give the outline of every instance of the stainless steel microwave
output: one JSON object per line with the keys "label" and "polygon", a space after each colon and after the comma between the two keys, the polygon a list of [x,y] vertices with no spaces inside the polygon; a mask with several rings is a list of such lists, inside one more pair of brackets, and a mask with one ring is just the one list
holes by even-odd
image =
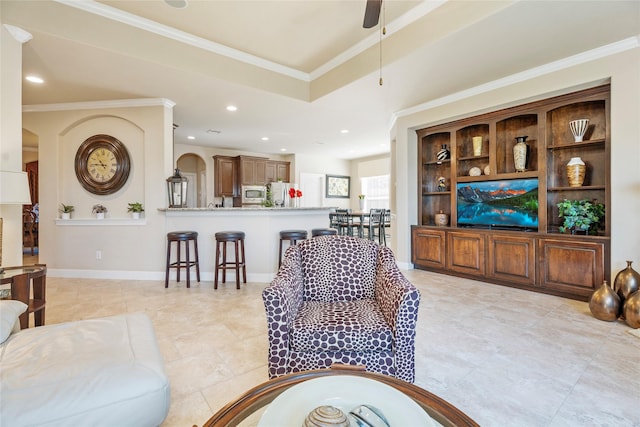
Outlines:
{"label": "stainless steel microwave", "polygon": [[266,186],[256,185],[242,185],[242,204],[259,204],[265,201],[266,195]]}

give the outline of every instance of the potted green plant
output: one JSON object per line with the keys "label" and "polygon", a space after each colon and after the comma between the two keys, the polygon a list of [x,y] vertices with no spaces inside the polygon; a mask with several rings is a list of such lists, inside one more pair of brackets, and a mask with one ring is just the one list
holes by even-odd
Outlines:
{"label": "potted green plant", "polygon": [[74,210],[74,206],[70,205],[61,204],[61,209],[60,207],[59,211],[61,214],[61,219],[70,219],[71,215],[71,214]]}
{"label": "potted green plant", "polygon": [[605,205],[594,200],[569,200],[565,199],[557,204],[559,211],[559,217],[564,219],[563,225],[559,227],[559,231],[564,233],[570,231],[573,235],[577,232],[581,232],[585,234],[597,235],[602,220],[605,216]]}
{"label": "potted green plant", "polygon": [[127,212],[133,213],[132,214],[132,218],[135,219],[139,219],[140,217],[140,213],[144,212],[144,208],[142,204],[143,203],[136,202],[132,202],[134,203],[128,203],[128,205]]}
{"label": "potted green plant", "polygon": [[100,204],[97,204],[93,206],[92,211],[96,216],[97,219],[104,219],[107,211],[106,207]]}

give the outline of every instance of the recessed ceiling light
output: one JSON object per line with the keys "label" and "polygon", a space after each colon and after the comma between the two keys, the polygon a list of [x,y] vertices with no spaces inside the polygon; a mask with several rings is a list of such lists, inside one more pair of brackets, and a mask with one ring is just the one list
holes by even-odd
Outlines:
{"label": "recessed ceiling light", "polygon": [[30,82],[35,83],[41,84],[45,81],[41,78],[36,76],[31,75],[27,75],[29,76],[26,76],[26,80]]}
{"label": "recessed ceiling light", "polygon": [[180,9],[185,8],[189,5],[187,0],[164,0],[166,4],[172,7]]}
{"label": "recessed ceiling light", "polygon": [[233,105],[230,105],[225,108],[229,111],[237,111],[237,107]]}
{"label": "recessed ceiling light", "polygon": [[281,152],[285,152],[288,150],[285,148],[281,148],[280,150]]}
{"label": "recessed ceiling light", "polygon": [[260,139],[263,141],[268,141],[269,139],[269,137],[265,137],[267,136],[263,137]]}
{"label": "recessed ceiling light", "polygon": [[340,132],[344,134],[349,133],[349,130],[345,129],[341,130]]}
{"label": "recessed ceiling light", "polygon": [[195,138],[195,136],[187,136],[187,139],[192,140],[196,139]]}

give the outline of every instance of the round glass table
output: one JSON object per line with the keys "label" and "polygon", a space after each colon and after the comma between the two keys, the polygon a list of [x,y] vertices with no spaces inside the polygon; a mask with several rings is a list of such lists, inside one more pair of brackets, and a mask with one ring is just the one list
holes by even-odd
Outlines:
{"label": "round glass table", "polygon": [[256,413],[262,411],[280,395],[294,386],[318,378],[350,375],[363,378],[367,378],[392,387],[411,399],[416,403],[435,421],[445,427],[464,427],[479,426],[476,422],[454,406],[437,396],[417,386],[392,377],[356,369],[333,368],[328,369],[308,371],[282,376],[259,385],[249,390],[235,400],[227,404],[211,417],[202,427],[209,427],[236,426],[251,417],[255,424]]}

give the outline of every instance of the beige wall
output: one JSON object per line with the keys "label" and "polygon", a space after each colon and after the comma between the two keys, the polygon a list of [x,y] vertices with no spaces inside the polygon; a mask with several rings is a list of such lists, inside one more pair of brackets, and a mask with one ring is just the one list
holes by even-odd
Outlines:
{"label": "beige wall", "polygon": [[[164,100],[155,100],[144,104],[154,106],[104,107],[95,106],[69,110],[52,105],[53,111],[36,111],[23,113],[23,125],[25,129],[37,135],[39,140],[40,210],[40,261],[47,263],[51,275],[94,277],[110,277],[108,272],[117,272],[115,276],[136,277],[125,272],[160,272],[164,269],[165,227],[165,215],[157,209],[167,207],[165,179],[172,173],[171,147],[172,117],[172,102]],[[122,141],[129,152],[132,164],[129,179],[122,189],[111,195],[99,196],[88,192],[80,186],[74,172],[74,160],[77,149],[84,140],[95,134],[108,134]],[[141,201],[145,207],[145,223],[138,225],[116,225],[107,221],[97,224],[90,221],[92,205],[99,203],[108,207],[107,219],[128,219],[127,203]],[[60,203],[75,205],[74,221],[57,221]],[[101,251],[102,259],[96,259],[96,251]]]}
{"label": "beige wall", "polygon": [[[0,170],[11,171],[22,171],[21,106],[22,101],[21,92],[22,68],[22,43],[16,40],[2,24],[0,28]],[[3,220],[2,243],[2,266],[22,265],[22,205],[0,205],[0,216]]]}
{"label": "beige wall", "polygon": [[640,223],[636,220],[640,209],[640,128],[638,119],[640,114],[640,47],[631,50],[530,78],[524,81],[488,91],[484,93],[429,108],[398,118],[391,135],[396,141],[394,154],[397,186],[396,194],[397,228],[402,231],[394,241],[397,258],[404,266],[410,267],[410,226],[417,223],[417,141],[415,129],[518,104],[605,83],[611,81],[611,165],[612,205],[609,209],[612,227],[612,274],[625,267],[625,259],[640,262]]}

